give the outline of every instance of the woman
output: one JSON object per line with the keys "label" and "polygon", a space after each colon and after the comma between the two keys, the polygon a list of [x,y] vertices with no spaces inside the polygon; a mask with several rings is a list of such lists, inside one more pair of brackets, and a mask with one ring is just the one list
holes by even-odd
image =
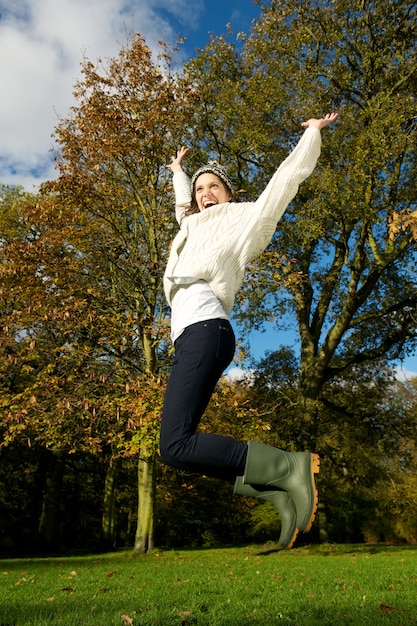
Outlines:
{"label": "woman", "polygon": [[229,319],[235,295],[241,283],[246,265],[266,248],[284,211],[297,192],[300,183],[312,173],[320,153],[321,130],[336,120],[338,113],[331,113],[320,119],[310,119],[302,124],[306,129],[297,146],[278,169],[256,202],[233,203],[233,186],[224,168],[214,161],[197,170],[190,181],[182,169],[182,162],[189,149],[181,148],[168,167],[172,170],[176,202],[176,216],[181,228],[173,242],[164,277],[165,294],[172,310],[171,335],[175,350],[174,363],[167,387],[161,423],[160,448],[162,462],[174,467],[235,482],[234,493],[270,500],[280,512],[282,525],[280,544],[291,547],[299,529],[305,533],[310,529],[316,513],[318,499],[314,476],[319,470],[319,456],[308,452],[291,453],[252,441],[246,444],[225,436],[195,432],[218,380],[233,358],[235,349],[235,338]]}

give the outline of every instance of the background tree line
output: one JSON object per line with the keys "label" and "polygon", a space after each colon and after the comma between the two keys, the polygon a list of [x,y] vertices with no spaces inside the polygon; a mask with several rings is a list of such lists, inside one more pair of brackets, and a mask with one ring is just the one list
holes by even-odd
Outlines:
{"label": "background tree line", "polygon": [[231,486],[161,468],[156,453],[163,389],[172,353],[168,337],[168,312],[162,293],[162,276],[170,242],[177,228],[173,216],[173,194],[165,165],[180,144],[192,145],[189,171],[211,156],[227,164],[243,198],[254,199],[300,135],[300,121],[339,109],[342,123],[326,134],[318,169],[301,188],[265,254],[248,269],[234,317],[240,328],[243,348],[245,333],[267,321],[290,324],[300,340],[295,353],[275,345],[255,367],[251,382],[221,385],[202,427],[294,448],[312,447],[322,455],[321,508],[315,536],[322,539],[416,539],[415,386],[396,382],[387,364],[415,350],[417,297],[415,240],[416,188],[416,4],[409,2],[287,2],[262,2],[262,14],[248,35],[216,37],[179,71],[174,68],[175,55],[164,44],[156,60],[141,36],[133,36],[115,59],[83,62],[83,78],[74,88],[75,106],[56,128],[58,177],[34,195],[15,188],[2,188],[1,216],[0,393],[2,440],[0,455],[2,538],[5,546],[52,546],[133,545],[138,552],[150,551],[154,544],[212,543],[276,536],[275,520],[266,506],[230,498]]}

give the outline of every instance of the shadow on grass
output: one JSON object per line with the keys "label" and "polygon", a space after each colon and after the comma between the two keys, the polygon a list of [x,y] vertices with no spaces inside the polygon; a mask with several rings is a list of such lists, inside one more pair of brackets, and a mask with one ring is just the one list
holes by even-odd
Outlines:
{"label": "shadow on grass", "polygon": [[98,563],[120,558],[125,559],[145,559],[160,554],[176,556],[186,553],[223,552],[230,550],[245,550],[254,555],[264,557],[279,554],[283,556],[295,555],[300,556],[322,556],[362,554],[376,554],[387,553],[394,554],[405,550],[409,552],[417,551],[417,544],[390,544],[386,543],[374,544],[334,544],[330,543],[316,544],[302,544],[289,549],[282,548],[278,543],[269,542],[262,545],[257,544],[187,547],[165,550],[156,548],[148,554],[140,554],[129,548],[125,548],[108,552],[89,552],[49,555],[8,556],[4,558],[0,557],[2,567],[19,563],[22,567],[25,563],[29,564],[36,562],[60,564],[65,564],[65,566],[76,565],[86,560]]}
{"label": "shadow on grass", "polygon": [[325,543],[327,544],[318,544],[304,545],[299,547],[295,547],[290,550],[283,549],[277,544],[261,546],[256,554],[259,556],[267,556],[279,553],[297,555],[317,555],[324,556],[362,554],[369,554],[392,553],[401,552],[405,550],[412,552],[417,550],[417,545],[412,544],[337,544]]}

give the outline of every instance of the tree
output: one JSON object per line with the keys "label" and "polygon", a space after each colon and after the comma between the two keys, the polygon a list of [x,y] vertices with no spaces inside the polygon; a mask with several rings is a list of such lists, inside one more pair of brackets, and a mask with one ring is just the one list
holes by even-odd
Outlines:
{"label": "tree", "polygon": [[[400,358],[415,350],[417,290],[416,255],[413,229],[416,206],[416,55],[416,4],[404,1],[331,2],[285,0],[281,2],[262,2],[262,13],[249,34],[236,45],[228,37],[215,38],[185,69],[200,91],[202,105],[194,111],[200,122],[195,140],[199,154],[211,154],[226,163],[248,199],[255,198],[299,138],[301,121],[334,110],[340,111],[340,124],[325,131],[322,153],[315,173],[303,184],[280,224],[267,251],[249,267],[234,315],[247,333],[267,320],[293,327],[299,343],[297,394],[290,411],[296,415],[287,443],[319,451],[324,459],[329,450],[325,428],[330,415],[336,422],[337,406],[328,407],[330,386],[346,377],[350,379],[359,368],[371,375],[377,365]],[[272,443],[284,443],[279,431]],[[328,524],[323,513],[321,525],[324,531]]]}
{"label": "tree", "polygon": [[311,438],[305,443],[316,447],[314,422],[320,417],[320,401],[325,385],[340,373],[379,359],[394,360],[416,347],[415,310],[417,302],[415,250],[411,229],[391,227],[415,212],[416,190],[415,90],[416,86],[416,5],[409,2],[323,2],[262,2],[262,14],[240,51],[222,38],[211,42],[186,68],[202,93],[201,124],[198,139],[201,150],[210,148],[224,159],[230,158],[232,172],[237,179],[250,181],[245,187],[252,198],[262,187],[300,134],[300,121],[333,110],[341,111],[340,125],[325,133],[323,151],[316,172],[301,188],[263,257],[252,265],[239,298],[240,308],[236,315],[246,327],[272,317],[279,323],[285,312],[295,321],[300,344],[300,382],[298,403],[312,420]]}
{"label": "tree", "polygon": [[[156,62],[142,37],[136,36],[120,53],[118,58],[94,65],[86,60],[83,65],[83,79],[74,88],[77,102],[68,118],[61,121],[55,132],[61,152],[57,155],[58,179],[43,186],[40,199],[27,210],[25,219],[36,232],[36,245],[30,250],[23,240],[15,250],[9,246],[7,267],[17,275],[22,267],[22,251],[26,260],[26,272],[39,291],[35,306],[30,304],[35,292],[32,285],[28,287],[28,300],[19,304],[20,332],[33,351],[30,382],[22,392],[19,405],[10,411],[7,429],[9,440],[32,425],[37,441],[68,452],[82,450],[109,454],[109,473],[118,466],[114,459],[121,455],[136,454],[139,459],[139,476],[151,476],[151,489],[141,490],[135,548],[142,553],[153,547],[154,467],[162,391],[159,370],[166,356],[167,326],[165,322],[166,308],[162,294],[162,276],[169,244],[174,232],[172,193],[164,165],[181,140],[193,94],[170,69],[170,55],[164,45]],[[140,407],[147,402],[146,394],[150,385],[157,394],[151,411],[144,415]],[[106,498],[108,515],[112,516],[112,495],[107,488],[116,482],[108,476]],[[112,520],[105,517],[103,524],[107,530],[112,527]]]}
{"label": "tree", "polygon": [[[93,300],[104,312],[104,327],[98,338],[106,360],[118,364],[127,376],[123,381],[140,393],[144,393],[131,383],[146,376],[153,381],[158,369],[158,347],[167,334],[164,324],[165,307],[162,296],[162,275],[169,242],[173,235],[172,206],[164,164],[169,154],[175,151],[186,125],[188,107],[193,99],[192,92],[170,70],[170,55],[164,46],[157,64],[153,61],[151,52],[141,37],[137,36],[121,52],[118,58],[94,68],[91,62],[83,63],[84,80],[76,86],[75,95],[79,102],[70,119],[62,121],[56,132],[62,153],[59,161],[60,175],[58,181],[50,186],[59,206],[74,212],[78,232],[70,231],[83,262],[81,271],[89,277]],[[135,439],[139,456],[139,509],[135,548],[142,553],[153,547],[154,467],[158,423],[153,412],[147,419],[153,426],[145,428],[143,423],[134,422],[134,409],[130,416],[138,430]],[[121,406],[132,412],[132,403],[126,399]],[[143,488],[142,481],[150,481],[150,488]]]}
{"label": "tree", "polygon": [[417,379],[413,378],[410,382],[393,381],[386,389],[386,400],[383,406],[387,419],[380,426],[383,439],[379,451],[382,452],[377,460],[377,473],[375,481],[367,490],[373,499],[372,516],[364,526],[364,534],[367,539],[375,541],[398,539],[412,543],[417,543],[417,526],[414,513],[417,503],[417,461],[416,438],[417,396],[416,397]]}

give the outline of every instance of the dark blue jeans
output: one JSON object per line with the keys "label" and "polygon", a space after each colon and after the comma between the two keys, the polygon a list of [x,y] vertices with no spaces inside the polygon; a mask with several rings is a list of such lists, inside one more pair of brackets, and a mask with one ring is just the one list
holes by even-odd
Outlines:
{"label": "dark blue jeans", "polygon": [[228,320],[216,319],[196,323],[186,328],[175,342],[175,357],[165,396],[160,436],[160,453],[163,462],[176,468],[227,480],[231,480],[244,473],[247,450],[246,444],[236,441],[230,437],[196,432],[198,426],[220,376],[230,363],[235,352],[235,335]]}

